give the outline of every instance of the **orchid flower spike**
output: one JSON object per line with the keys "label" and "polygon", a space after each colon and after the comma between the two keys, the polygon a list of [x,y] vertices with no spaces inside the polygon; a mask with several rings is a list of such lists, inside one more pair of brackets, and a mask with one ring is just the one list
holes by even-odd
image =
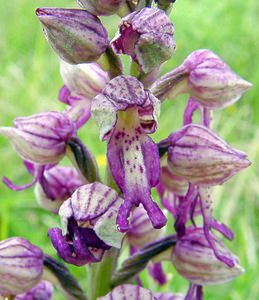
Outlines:
{"label": "orchid flower spike", "polygon": [[129,229],[128,220],[132,207],[142,204],[147,212],[152,223],[155,228],[160,228],[165,225],[166,219],[159,207],[151,198],[151,187],[156,186],[159,181],[159,157],[157,147],[147,135],[154,132],[157,126],[157,120],[160,109],[160,102],[149,91],[145,90],[142,84],[135,77],[127,76],[118,76],[109,82],[105,87],[102,92],[94,98],[92,106],[92,115],[97,124],[100,129],[100,135],[102,140],[108,140],[107,156],[111,172],[117,184],[122,191],[124,200],[119,210],[117,222],[120,231],[126,231]]}

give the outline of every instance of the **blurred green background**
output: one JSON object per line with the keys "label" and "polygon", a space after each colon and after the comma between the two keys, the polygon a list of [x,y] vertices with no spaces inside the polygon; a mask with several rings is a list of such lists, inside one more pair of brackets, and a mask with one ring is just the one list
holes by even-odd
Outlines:
{"label": "blurred green background", "polygon": [[[218,1],[202,0],[198,1],[188,0],[178,0],[170,16],[175,26],[177,49],[176,54],[166,65],[163,72],[167,71],[180,64],[191,51],[201,48],[211,49],[220,56],[242,77],[253,83],[253,88],[236,104],[224,110],[215,112],[214,129],[233,146],[246,152],[253,163],[251,167],[239,174],[222,187],[216,188],[214,192],[215,216],[234,230],[236,236],[234,241],[227,244],[240,258],[246,273],[230,283],[219,287],[205,287],[205,299],[240,300],[254,300],[259,298],[258,244],[259,232],[259,126],[259,106],[257,93],[259,92],[259,2],[255,0],[238,0]],[[35,16],[34,11],[37,6],[49,6],[70,7],[76,4],[68,0],[14,0],[0,2],[0,125],[10,125],[15,117],[51,110],[63,110],[64,106],[57,101],[57,94],[62,82],[59,72],[58,59],[44,38],[41,27]],[[35,200],[33,189],[16,193],[9,190],[0,182],[0,239],[15,236],[23,236],[35,244],[43,247],[46,253],[56,256],[47,235],[48,228],[59,225],[59,218],[39,208]],[[31,181],[21,162],[4,137],[0,137],[0,177],[8,176],[16,183],[25,183]],[[181,126],[181,118],[187,96],[163,104],[158,133],[153,136],[156,142]],[[102,156],[105,152],[105,144],[99,141],[97,128],[91,120],[80,132],[80,136],[95,154]],[[170,268],[168,276],[169,282],[162,290],[185,291],[186,282],[178,277]],[[71,267],[73,273],[85,286],[85,268]],[[112,37],[117,29],[117,18],[103,19],[109,28]],[[144,274],[143,276],[146,286],[157,292],[160,288]],[[62,295],[56,294],[55,299],[63,299]],[[166,270],[170,267],[165,265]]]}

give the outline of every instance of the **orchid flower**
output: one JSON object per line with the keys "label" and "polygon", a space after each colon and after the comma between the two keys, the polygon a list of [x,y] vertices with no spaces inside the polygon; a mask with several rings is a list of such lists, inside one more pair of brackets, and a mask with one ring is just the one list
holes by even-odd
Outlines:
{"label": "orchid flower", "polygon": [[121,200],[115,191],[100,183],[96,182],[91,184],[85,185],[78,188],[67,201],[62,204],[59,211],[65,233],[64,236],[59,228],[53,228],[49,230],[49,235],[53,244],[57,251],[59,256],[69,263],[79,266],[89,263],[98,262],[102,259],[104,252],[112,247],[120,248],[123,234],[118,231],[115,223],[116,217]]}
{"label": "orchid flower", "polygon": [[151,198],[151,187],[155,186],[159,180],[159,157],[157,147],[147,134],[153,133],[156,129],[159,112],[160,104],[159,100],[143,87],[142,83],[132,76],[118,76],[110,81],[105,87],[102,92],[94,98],[92,106],[92,115],[100,129],[100,136],[102,140],[108,140],[107,156],[110,168],[115,181],[123,193],[124,200],[119,210],[117,222],[120,231],[126,231],[129,229],[128,218],[133,207],[142,204],[147,212],[154,227],[159,228],[163,227],[166,223],[166,219],[159,207]]}

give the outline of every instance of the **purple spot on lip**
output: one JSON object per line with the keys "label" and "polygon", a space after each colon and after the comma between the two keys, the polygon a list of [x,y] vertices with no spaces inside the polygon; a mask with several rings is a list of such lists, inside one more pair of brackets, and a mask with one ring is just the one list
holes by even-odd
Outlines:
{"label": "purple spot on lip", "polygon": [[139,147],[140,146],[136,145],[136,150],[139,151]]}
{"label": "purple spot on lip", "polygon": [[130,165],[130,161],[128,160],[126,161],[127,165]]}
{"label": "purple spot on lip", "polygon": [[141,165],[139,165],[139,169],[142,174],[144,171],[143,166]]}

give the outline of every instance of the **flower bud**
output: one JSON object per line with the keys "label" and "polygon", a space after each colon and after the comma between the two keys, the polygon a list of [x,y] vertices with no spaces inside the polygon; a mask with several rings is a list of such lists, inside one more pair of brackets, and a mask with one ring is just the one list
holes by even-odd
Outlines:
{"label": "flower bud", "polygon": [[44,180],[41,178],[41,183],[37,183],[35,187],[35,191],[37,200],[40,205],[44,208],[57,214],[60,207],[63,202],[68,199],[77,188],[83,184],[76,170],[77,169],[61,166],[57,166],[45,171],[43,175]]}
{"label": "flower bud", "polygon": [[251,87],[250,83],[244,80],[231,70],[231,68],[226,64],[216,55],[212,52],[206,49],[202,49],[193,52],[187,57],[183,64],[187,68],[189,73],[188,80],[188,90],[192,97],[194,98],[204,106],[210,108],[223,108],[232,104],[238,100],[242,95],[245,92]]}
{"label": "flower bud", "polygon": [[27,117],[19,117],[14,120],[14,127],[0,127],[0,133],[7,137],[13,145],[17,153],[22,159],[40,164],[56,163],[60,161],[65,154],[66,146],[66,141],[71,137],[75,135],[75,127],[71,120],[65,114],[52,111],[38,114]]}
{"label": "flower bud", "polygon": [[238,100],[251,86],[252,84],[241,78],[226,64],[217,55],[210,51],[205,49],[201,49],[191,53],[179,67],[166,74],[154,83],[151,89],[152,93],[161,100],[167,98],[173,98],[182,93],[188,93],[197,101],[205,107],[213,109],[223,108],[232,104]]}
{"label": "flower bud", "polygon": [[26,292],[37,284],[41,279],[43,271],[43,253],[40,248],[33,245],[28,241],[22,238],[14,237],[0,242],[0,295],[14,295],[21,294]]}
{"label": "flower bud", "polygon": [[115,288],[109,293],[106,296],[98,298],[100,300],[108,300],[112,299],[117,300],[121,299],[134,300],[157,300],[157,299],[152,293],[150,290],[143,288],[137,285],[123,284],[124,285],[120,285]]}
{"label": "flower bud", "polygon": [[36,14],[41,22],[47,39],[52,47],[61,58],[71,64],[76,64],[90,62],[97,60],[104,51],[105,51],[108,44],[108,35],[106,30],[103,26],[98,18],[85,10],[56,8],[37,8]]}
{"label": "flower bud", "polygon": [[173,36],[174,32],[174,28],[165,12],[159,9],[149,8],[145,7],[140,11],[136,11],[128,15],[121,20],[119,36],[112,41],[112,45],[117,52],[130,55],[134,61],[138,64],[141,70],[145,73],[151,72],[155,68],[159,66],[171,57],[175,49],[175,42]]}
{"label": "flower bud", "polygon": [[77,0],[77,1],[79,4],[80,5],[88,11],[95,15],[111,15],[116,13],[125,2],[125,0]]}
{"label": "flower bud", "polygon": [[51,283],[47,281],[41,281],[41,282],[31,289],[25,293],[19,295],[15,297],[15,300],[50,300],[52,297],[53,291],[53,287]]}
{"label": "flower bud", "polygon": [[183,177],[187,180],[196,185],[210,186],[223,184],[227,180],[238,172],[250,165],[249,161],[246,154],[229,146],[226,142],[209,129],[203,126],[195,124],[185,125],[180,131],[174,133],[169,137],[168,160],[168,166],[172,173]]}
{"label": "flower bud", "polygon": [[223,284],[233,279],[244,272],[243,268],[240,266],[238,258],[229,251],[215,235],[211,234],[215,246],[217,251],[234,262],[234,266],[230,267],[216,258],[213,251],[209,245],[207,239],[205,238],[203,228],[192,228],[182,237],[178,240],[172,254],[172,261],[174,266],[179,273],[189,281],[194,284],[201,285],[210,285]]}
{"label": "flower bud", "polygon": [[109,80],[109,76],[97,63],[93,63],[73,65],[69,64],[62,60],[60,62],[60,69],[61,75],[66,86],[70,91],[72,95],[77,95],[89,100],[95,97],[104,87]]}

